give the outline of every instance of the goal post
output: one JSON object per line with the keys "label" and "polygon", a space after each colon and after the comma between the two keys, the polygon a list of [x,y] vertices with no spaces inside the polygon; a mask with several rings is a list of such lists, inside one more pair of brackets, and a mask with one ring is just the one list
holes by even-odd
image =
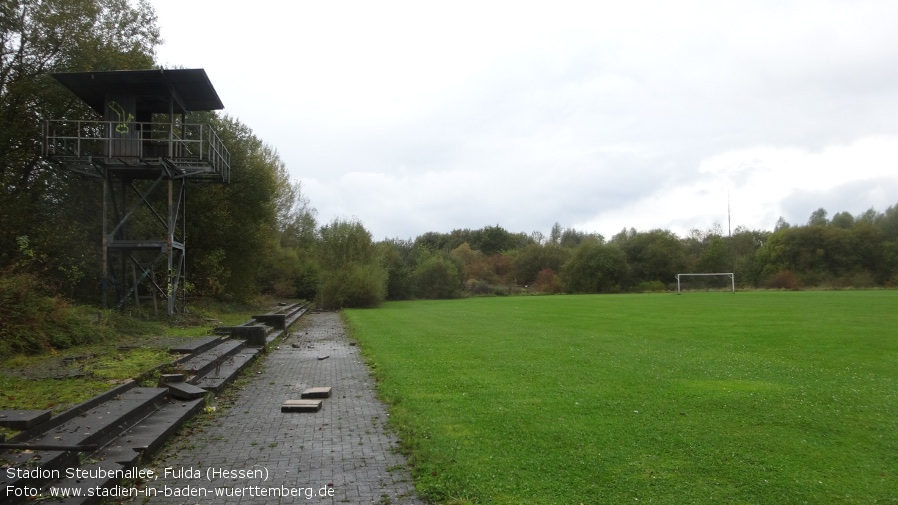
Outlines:
{"label": "goal post", "polygon": [[681,276],[726,276],[730,278],[731,282],[731,288],[733,293],[735,293],[735,278],[734,273],[690,273],[676,274],[677,284],[677,293],[681,295],[681,287],[680,280]]}

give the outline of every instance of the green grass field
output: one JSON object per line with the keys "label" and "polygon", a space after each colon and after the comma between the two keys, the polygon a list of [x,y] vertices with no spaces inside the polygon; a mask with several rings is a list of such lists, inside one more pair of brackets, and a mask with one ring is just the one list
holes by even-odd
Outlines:
{"label": "green grass field", "polygon": [[390,404],[391,421],[408,450],[419,493],[437,502],[486,504],[707,503],[783,504],[788,503],[898,503],[898,291],[846,291],[838,292],[762,292],[483,298],[390,303],[379,309],[344,311],[377,377],[382,398]]}

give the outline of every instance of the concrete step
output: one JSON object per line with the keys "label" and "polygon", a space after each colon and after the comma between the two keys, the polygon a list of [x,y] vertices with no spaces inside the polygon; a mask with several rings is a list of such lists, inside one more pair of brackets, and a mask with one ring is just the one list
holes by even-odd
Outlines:
{"label": "concrete step", "polygon": [[239,339],[225,339],[214,347],[204,352],[178,364],[178,368],[182,369],[187,373],[199,377],[206,375],[220,366],[231,356],[239,352],[245,347],[245,343]]}
{"label": "concrete step", "polygon": [[208,391],[216,393],[220,392],[223,388],[237,377],[241,371],[251,364],[259,356],[260,348],[243,348],[241,352],[230,357],[216,370],[212,371],[203,377],[198,377],[191,381],[196,386]]}
{"label": "concrete step", "polygon": [[70,420],[80,416],[91,409],[103,403],[119,396],[138,385],[133,381],[129,381],[85,401],[59,414],[52,416],[50,420],[23,431],[10,439],[9,442],[24,442],[36,437]]}
{"label": "concrete step", "polygon": [[169,348],[169,352],[176,354],[199,354],[220,344],[223,338],[219,336],[206,336],[204,337],[194,338]]}
{"label": "concrete step", "polygon": [[51,502],[78,505],[101,503],[102,494],[119,493],[115,498],[129,497],[126,493],[133,492],[135,482],[139,479],[125,479],[128,485],[123,485],[117,476],[101,475],[96,474],[101,469],[105,471],[124,470],[136,475],[142,468],[140,463],[145,463],[148,456],[156,451],[185,423],[203,407],[204,400],[200,399],[187,402],[166,402],[155,412],[119,436],[101,450],[93,454],[90,459],[96,463],[77,465],[78,470],[86,473],[68,479],[62,471],[63,478],[44,486],[45,490],[50,487],[80,489],[81,496],[68,498]]}
{"label": "concrete step", "polygon": [[309,310],[312,306],[310,302],[303,302],[294,304],[289,308],[286,324],[288,328],[298,320],[305,312]]}
{"label": "concrete step", "polygon": [[156,412],[128,430],[109,444],[106,449],[104,456],[107,461],[111,458],[116,462],[127,465],[135,462],[131,457],[138,456],[149,456],[157,450],[185,423],[204,407],[206,401],[202,398],[183,402],[179,401],[166,403]]}
{"label": "concrete step", "polygon": [[11,468],[30,468],[39,467],[42,471],[42,475],[18,477],[5,472],[0,477],[0,487],[10,486],[18,488],[31,487],[41,487],[55,480],[54,472],[60,472],[64,474],[66,469],[78,466],[79,454],[92,454],[126,430],[146,417],[158,408],[169,394],[166,388],[136,388],[131,389],[32,439],[22,442],[25,446],[54,447],[59,448],[54,450],[38,449],[7,453],[2,457],[10,463]]}
{"label": "concrete step", "polygon": [[3,427],[20,431],[30,429],[50,420],[52,416],[50,410],[4,410],[0,412],[0,427]]}

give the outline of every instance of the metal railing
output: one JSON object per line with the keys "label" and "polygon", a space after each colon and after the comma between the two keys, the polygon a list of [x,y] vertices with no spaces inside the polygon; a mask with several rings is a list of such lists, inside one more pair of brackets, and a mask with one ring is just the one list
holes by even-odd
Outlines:
{"label": "metal railing", "polygon": [[157,162],[170,163],[187,177],[208,178],[230,182],[230,153],[209,124],[176,124],[157,122],[129,122],[73,120],[46,120],[44,124],[44,156],[62,163],[89,163],[96,159],[110,163],[116,160],[130,164]]}

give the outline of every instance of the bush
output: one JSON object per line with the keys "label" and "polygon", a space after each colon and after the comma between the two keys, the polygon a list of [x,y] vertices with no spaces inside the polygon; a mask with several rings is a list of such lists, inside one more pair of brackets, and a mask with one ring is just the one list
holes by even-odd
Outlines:
{"label": "bush", "polygon": [[666,291],[666,287],[664,283],[657,281],[645,281],[638,284],[636,288],[636,292],[661,292]]}
{"label": "bush", "polygon": [[465,284],[467,290],[470,294],[475,295],[482,295],[493,294],[495,290],[495,287],[489,283],[483,280],[477,279],[469,279]]}
{"label": "bush", "polygon": [[776,289],[799,290],[803,286],[800,280],[791,270],[783,270],[768,278],[764,286],[769,289]]}
{"label": "bush", "polygon": [[898,288],[898,274],[895,274],[884,283],[884,287],[889,288]]}
{"label": "bush", "polygon": [[380,305],[386,297],[386,271],[377,264],[367,264],[351,263],[340,269],[324,271],[320,273],[317,297],[318,304],[321,308],[329,310],[338,309],[346,307],[359,308],[375,307]]}
{"label": "bush", "polygon": [[65,348],[75,345],[106,339],[110,333],[103,327],[98,327],[92,324],[90,314],[94,312],[90,309],[76,308],[58,296],[51,295],[37,277],[24,273],[12,273],[7,271],[0,273],[0,354],[6,356],[19,353],[35,354],[54,348]]}
{"label": "bush", "polygon": [[875,286],[875,281],[873,276],[870,272],[864,271],[858,271],[852,273],[846,274],[837,279],[835,286],[841,288],[871,288]]}
{"label": "bush", "polygon": [[436,299],[455,298],[460,296],[463,277],[462,268],[454,261],[449,258],[439,255],[432,255],[420,262],[413,272],[412,276],[415,289],[415,295],[419,298]]}
{"label": "bush", "polygon": [[563,285],[560,278],[552,268],[546,268],[539,271],[536,276],[533,286],[534,290],[542,293],[555,294],[563,292]]}

